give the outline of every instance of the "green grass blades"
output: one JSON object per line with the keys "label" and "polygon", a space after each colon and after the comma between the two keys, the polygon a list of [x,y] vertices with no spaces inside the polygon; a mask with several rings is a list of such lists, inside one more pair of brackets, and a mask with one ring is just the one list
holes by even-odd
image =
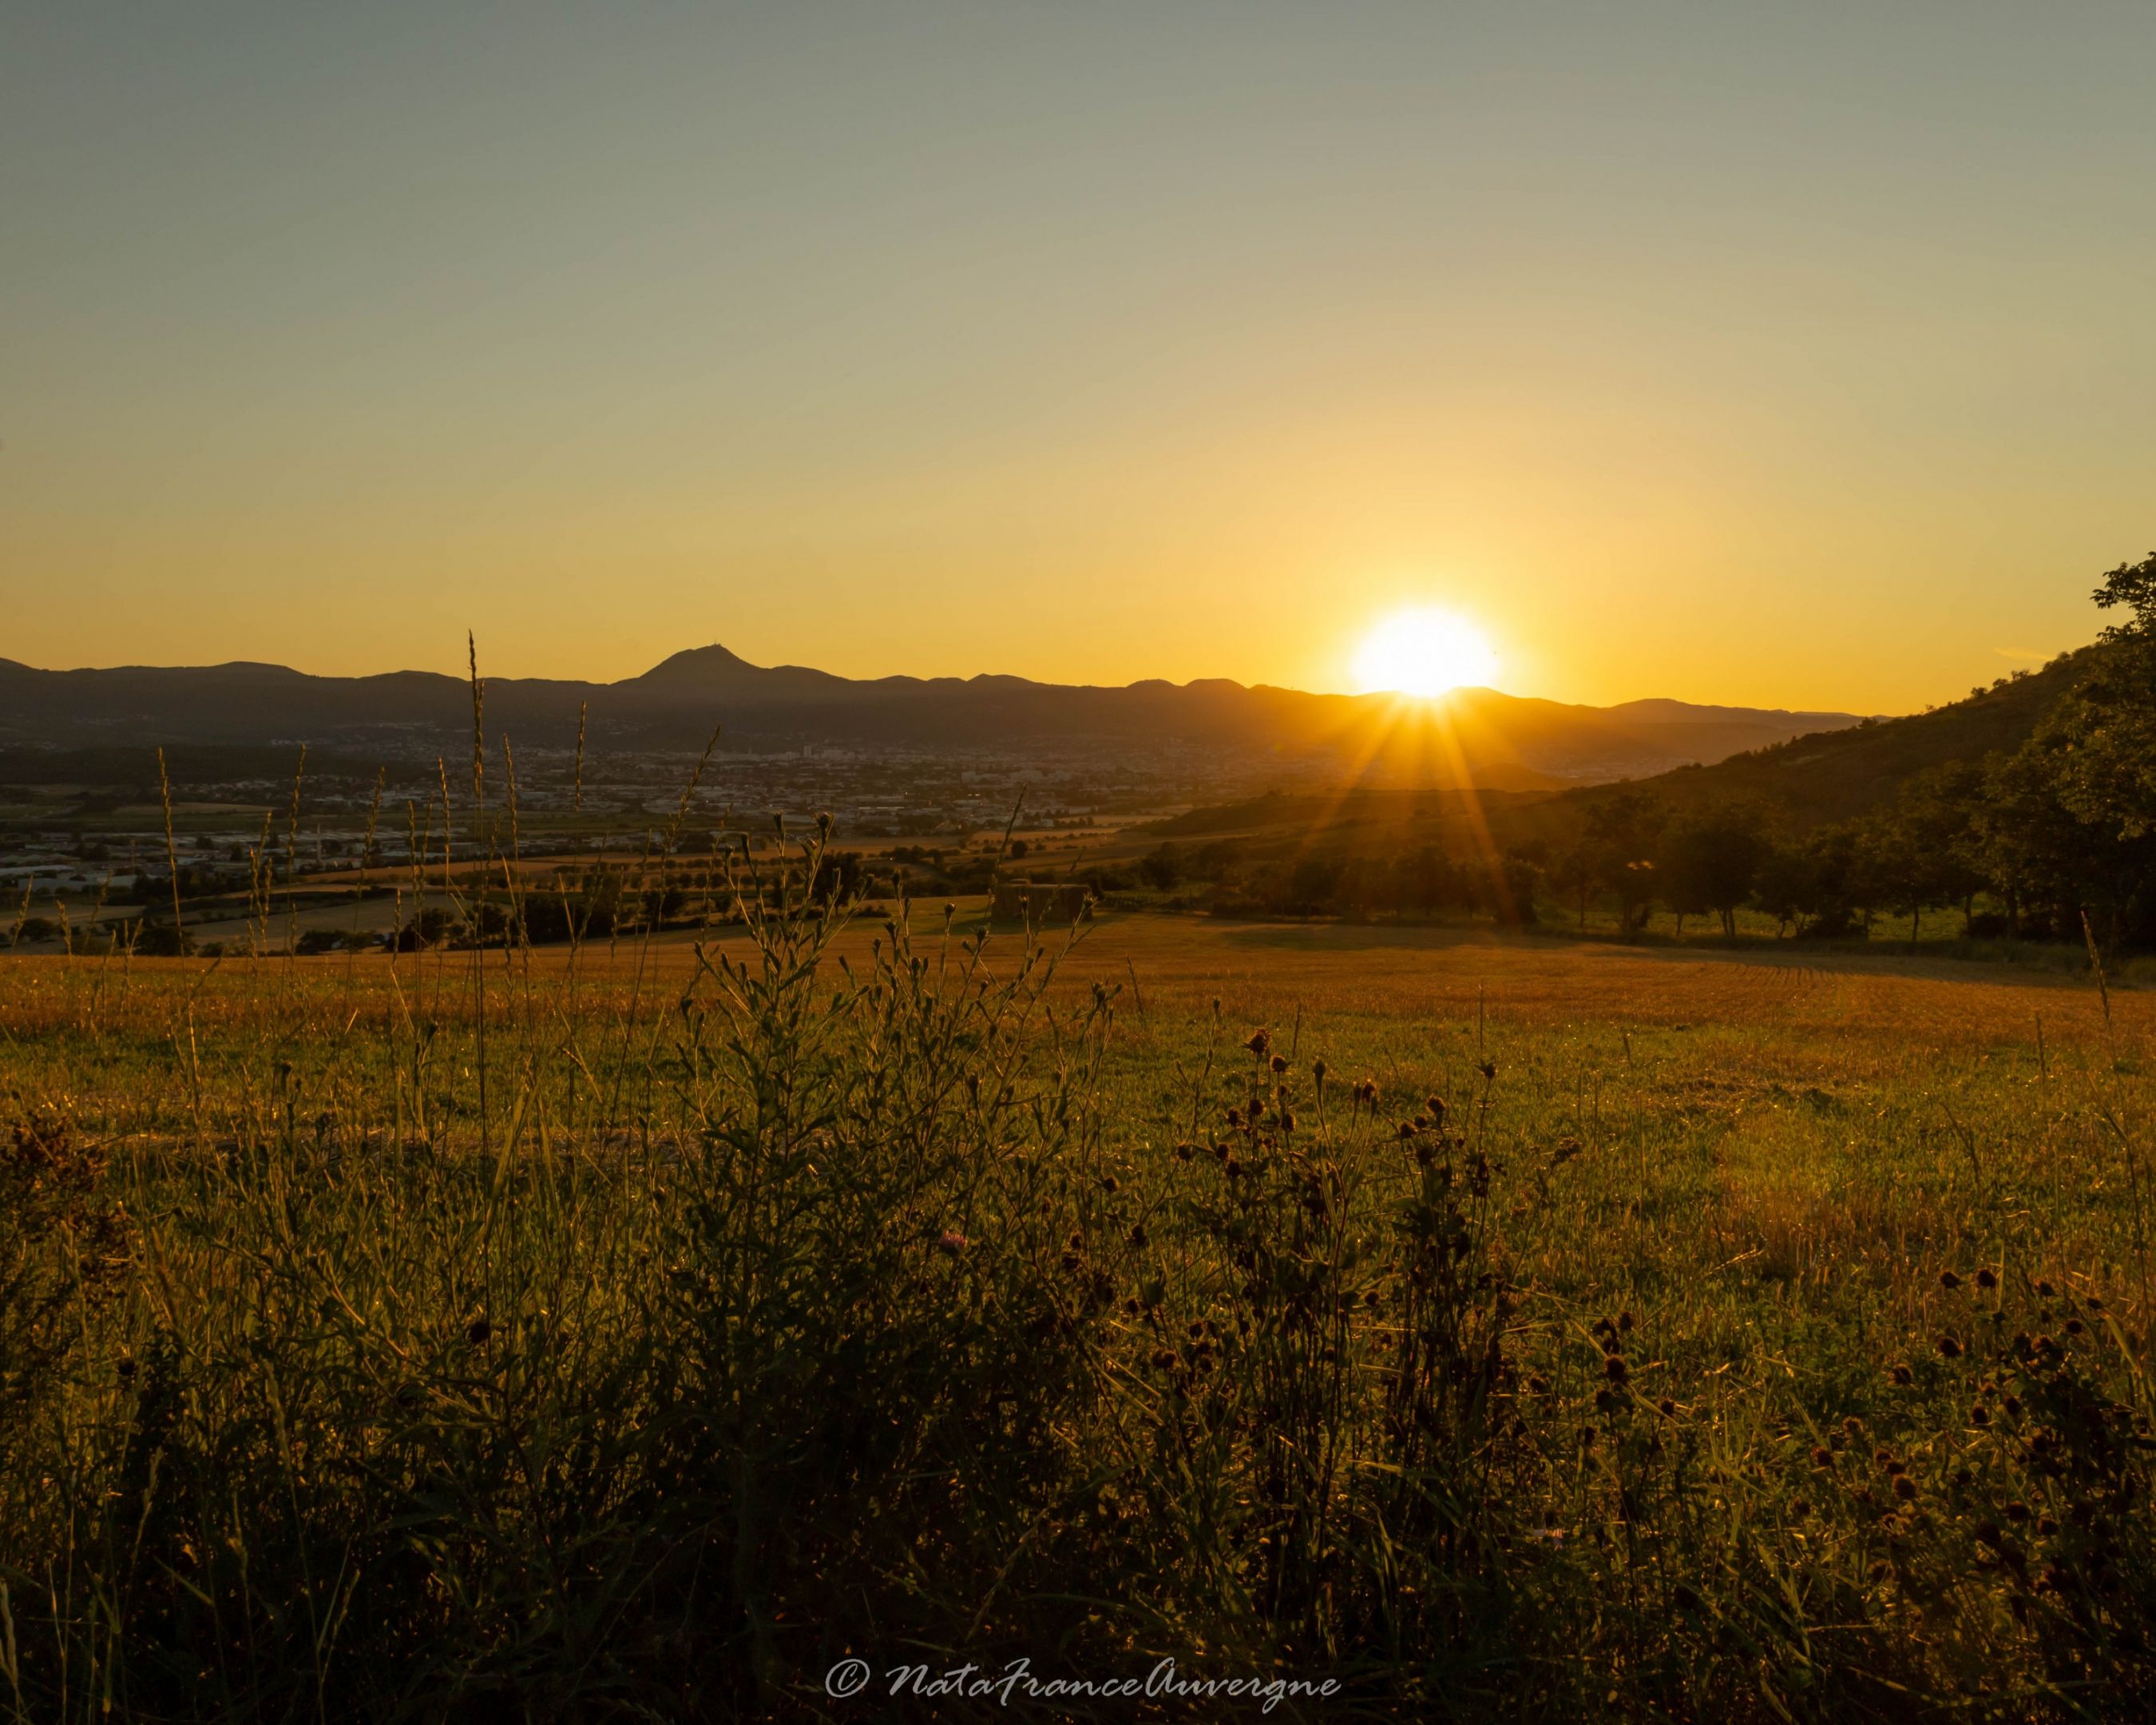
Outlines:
{"label": "green grass blades", "polygon": [[1109,919],[1048,938],[988,934],[916,908],[871,925],[816,894],[747,892],[745,924],[698,942],[203,962],[18,958],[0,969],[8,1108],[0,1235],[0,1707],[23,1719],[870,1717],[896,1702],[825,1696],[835,1661],[1137,1676],[1168,1656],[1184,1674],[1337,1678],[1338,1717],[1881,1719],[2133,1717],[2155,1700],[2142,999],[2123,991],[2107,1024],[2082,991],[1978,968],[1686,961],[1583,947]]}

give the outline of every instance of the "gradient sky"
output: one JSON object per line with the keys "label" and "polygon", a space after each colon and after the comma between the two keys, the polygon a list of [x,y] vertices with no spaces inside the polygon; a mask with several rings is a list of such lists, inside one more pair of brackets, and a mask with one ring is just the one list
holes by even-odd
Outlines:
{"label": "gradient sky", "polygon": [[41,665],[270,659],[326,673],[460,665],[467,624],[496,674],[624,676],[689,644],[858,675],[1007,670],[1065,681],[1209,675],[1337,689],[1370,621],[1401,603],[1455,605],[1487,627],[1512,691],[1600,703],[1642,696],[1886,712],[1942,701],[2091,637],[2097,575],[2156,541],[2156,8],[2064,5],[866,4],[3,3],[0,33],[0,655]]}

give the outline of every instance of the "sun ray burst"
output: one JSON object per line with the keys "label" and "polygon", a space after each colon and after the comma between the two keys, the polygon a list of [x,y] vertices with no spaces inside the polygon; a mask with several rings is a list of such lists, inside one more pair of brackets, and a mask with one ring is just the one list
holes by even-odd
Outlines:
{"label": "sun ray burst", "polygon": [[1359,692],[1391,691],[1424,698],[1440,696],[1461,686],[1487,686],[1497,675],[1498,661],[1486,634],[1471,621],[1456,613],[1438,608],[1419,607],[1401,610],[1383,619],[1368,633],[1356,654],[1352,670]]}

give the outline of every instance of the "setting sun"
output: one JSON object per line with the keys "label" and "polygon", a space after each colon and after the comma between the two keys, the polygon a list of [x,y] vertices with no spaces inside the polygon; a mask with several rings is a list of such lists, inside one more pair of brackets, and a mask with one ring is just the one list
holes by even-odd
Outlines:
{"label": "setting sun", "polygon": [[1366,637],[1353,660],[1353,673],[1359,692],[1394,691],[1419,696],[1437,696],[1461,685],[1488,685],[1497,675],[1497,660],[1486,634],[1471,622],[1453,612],[1431,608],[1419,608],[1396,613],[1377,624]]}

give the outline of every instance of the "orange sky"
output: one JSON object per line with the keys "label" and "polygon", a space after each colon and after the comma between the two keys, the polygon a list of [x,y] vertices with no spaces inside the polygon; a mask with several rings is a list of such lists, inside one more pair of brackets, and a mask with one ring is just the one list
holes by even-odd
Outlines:
{"label": "orange sky", "polygon": [[901,8],[30,8],[9,23],[0,126],[10,310],[0,329],[0,655],[43,665],[262,658],[331,672],[459,666],[467,625],[496,673],[619,677],[701,642],[850,674],[1009,672],[1086,682],[1212,675],[1337,689],[1372,621],[1407,603],[1455,607],[1488,630],[1508,690],[1600,703],[1642,696],[1884,712],[1942,701],[2091,637],[2097,574],[2156,544],[2156,138],[2138,84],[2156,51],[2156,14],[2138,8],[1815,7],[1740,18],[1691,7],[1016,8],[925,3]]}

